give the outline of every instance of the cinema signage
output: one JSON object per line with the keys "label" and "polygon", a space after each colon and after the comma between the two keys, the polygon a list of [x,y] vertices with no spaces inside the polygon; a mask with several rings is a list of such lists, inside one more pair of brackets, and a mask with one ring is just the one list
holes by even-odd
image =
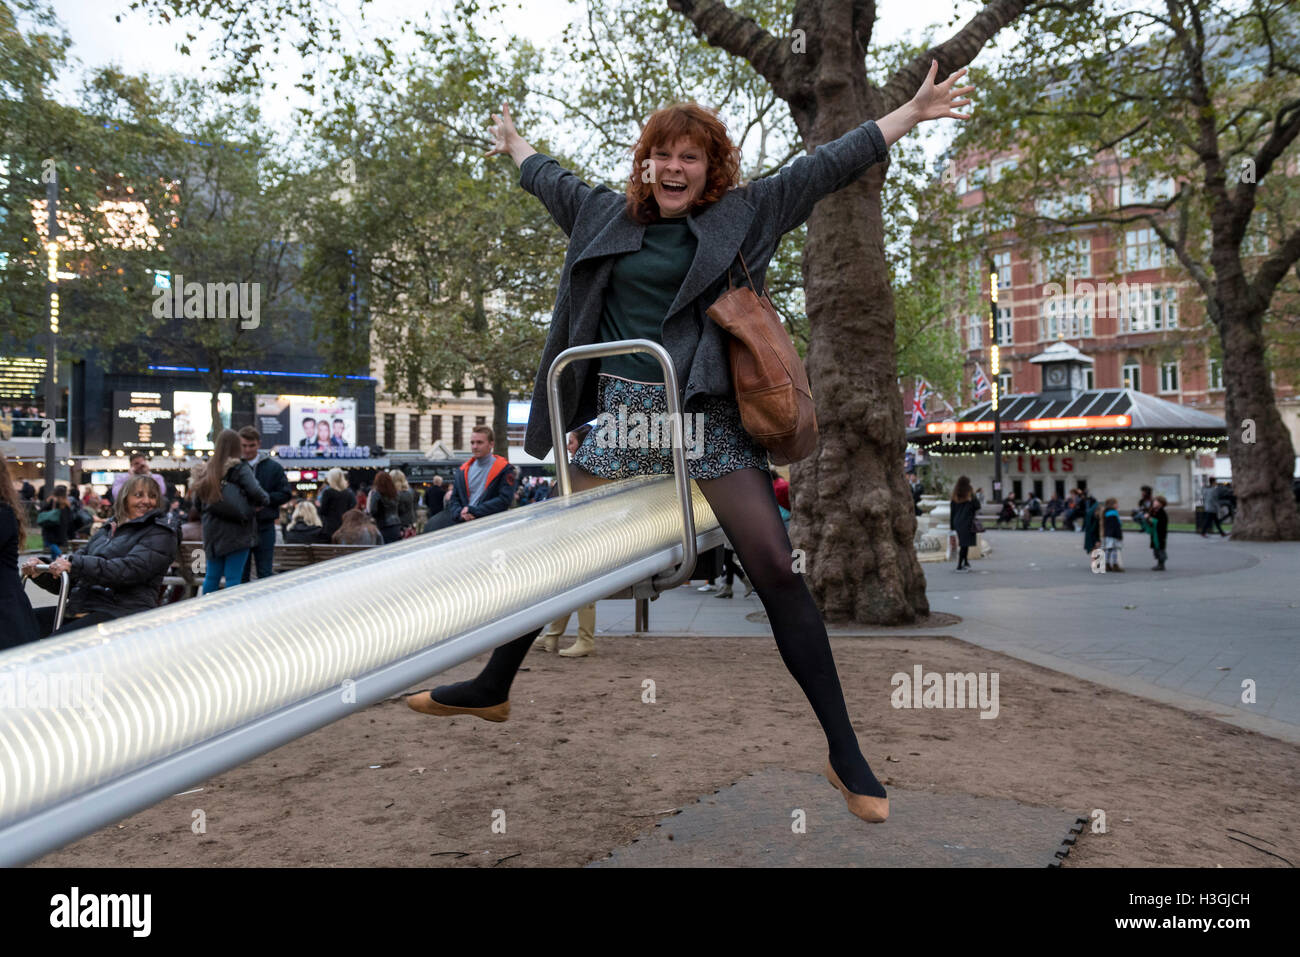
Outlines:
{"label": "cinema signage", "polygon": [[[1118,415],[1086,416],[1005,421],[1001,423],[1001,431],[1047,431],[1102,430],[1128,428],[1132,423],[1131,415],[1122,414]],[[992,434],[995,430],[994,422],[989,420],[976,422],[933,422],[926,425],[926,434]]]}

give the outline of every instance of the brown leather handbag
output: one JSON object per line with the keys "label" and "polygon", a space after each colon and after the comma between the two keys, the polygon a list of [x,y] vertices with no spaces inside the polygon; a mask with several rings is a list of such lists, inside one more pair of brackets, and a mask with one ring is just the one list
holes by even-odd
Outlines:
{"label": "brown leather handbag", "polygon": [[804,459],[816,451],[818,434],[814,403],[804,364],[772,303],[765,294],[757,295],[742,256],[738,258],[751,286],[734,287],[728,270],[728,289],[705,313],[730,335],[729,356],[735,396],[745,430],[767,449],[773,464],[784,465]]}

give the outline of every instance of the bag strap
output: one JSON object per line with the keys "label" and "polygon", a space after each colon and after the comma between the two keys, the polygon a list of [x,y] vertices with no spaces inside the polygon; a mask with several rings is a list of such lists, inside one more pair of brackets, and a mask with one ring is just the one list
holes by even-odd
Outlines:
{"label": "bag strap", "polygon": [[[751,289],[757,295],[761,296],[765,295],[755,287],[754,283],[745,263],[743,256],[738,250],[737,256],[748,281]],[[735,288],[730,267],[729,267],[727,274],[729,291]]]}

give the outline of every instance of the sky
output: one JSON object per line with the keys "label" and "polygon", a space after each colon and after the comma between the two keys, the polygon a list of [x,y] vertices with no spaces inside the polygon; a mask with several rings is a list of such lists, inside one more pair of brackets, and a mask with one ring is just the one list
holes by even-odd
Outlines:
{"label": "sky", "polygon": [[[70,52],[76,66],[93,67],[115,64],[128,73],[175,73],[199,76],[208,59],[200,54],[217,35],[216,28],[197,19],[166,24],[152,21],[140,11],[129,11],[129,0],[53,0],[53,7],[74,44]],[[878,19],[873,38],[887,42],[918,33],[928,25],[946,23],[957,12],[966,18],[981,5],[973,0],[878,0]],[[556,43],[565,24],[582,13],[583,5],[565,0],[515,0],[502,16],[506,28],[542,46]],[[403,17],[414,13],[408,0],[373,0],[365,6],[365,17],[348,16],[345,31],[349,44],[360,50],[377,33],[395,34]],[[274,126],[290,126],[294,107],[311,105],[310,97],[292,87],[301,70],[295,54],[279,59],[271,72],[280,82],[280,90],[263,98],[264,117]],[[72,101],[82,70],[68,70],[57,91],[60,99]],[[951,136],[950,130],[933,129],[927,139],[927,154],[937,155]],[[430,0],[419,8],[438,16],[452,6],[450,0]],[[189,31],[199,38],[190,45],[196,55],[186,56],[175,49]],[[357,0],[343,0],[335,6],[342,11],[360,10]],[[955,28],[944,28],[939,35],[947,38]],[[936,126],[954,126],[950,121]]]}

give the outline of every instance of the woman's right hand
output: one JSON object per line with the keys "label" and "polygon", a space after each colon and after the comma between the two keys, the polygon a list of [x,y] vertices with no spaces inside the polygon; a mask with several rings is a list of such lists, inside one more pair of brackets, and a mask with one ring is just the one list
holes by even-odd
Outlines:
{"label": "woman's right hand", "polygon": [[41,562],[36,558],[32,558],[22,565],[21,570],[22,574],[26,577],[35,577],[38,573],[36,568]]}
{"label": "woman's right hand", "polygon": [[489,130],[493,140],[492,148],[485,154],[486,158],[497,155],[510,155],[518,165],[530,155],[537,152],[517,133],[508,103],[502,103],[500,114],[492,114]]}
{"label": "woman's right hand", "polygon": [[489,126],[489,131],[493,139],[493,145],[486,155],[488,157],[505,154],[509,156],[514,140],[519,139],[508,105],[504,102],[501,107],[502,114],[492,114]]}

